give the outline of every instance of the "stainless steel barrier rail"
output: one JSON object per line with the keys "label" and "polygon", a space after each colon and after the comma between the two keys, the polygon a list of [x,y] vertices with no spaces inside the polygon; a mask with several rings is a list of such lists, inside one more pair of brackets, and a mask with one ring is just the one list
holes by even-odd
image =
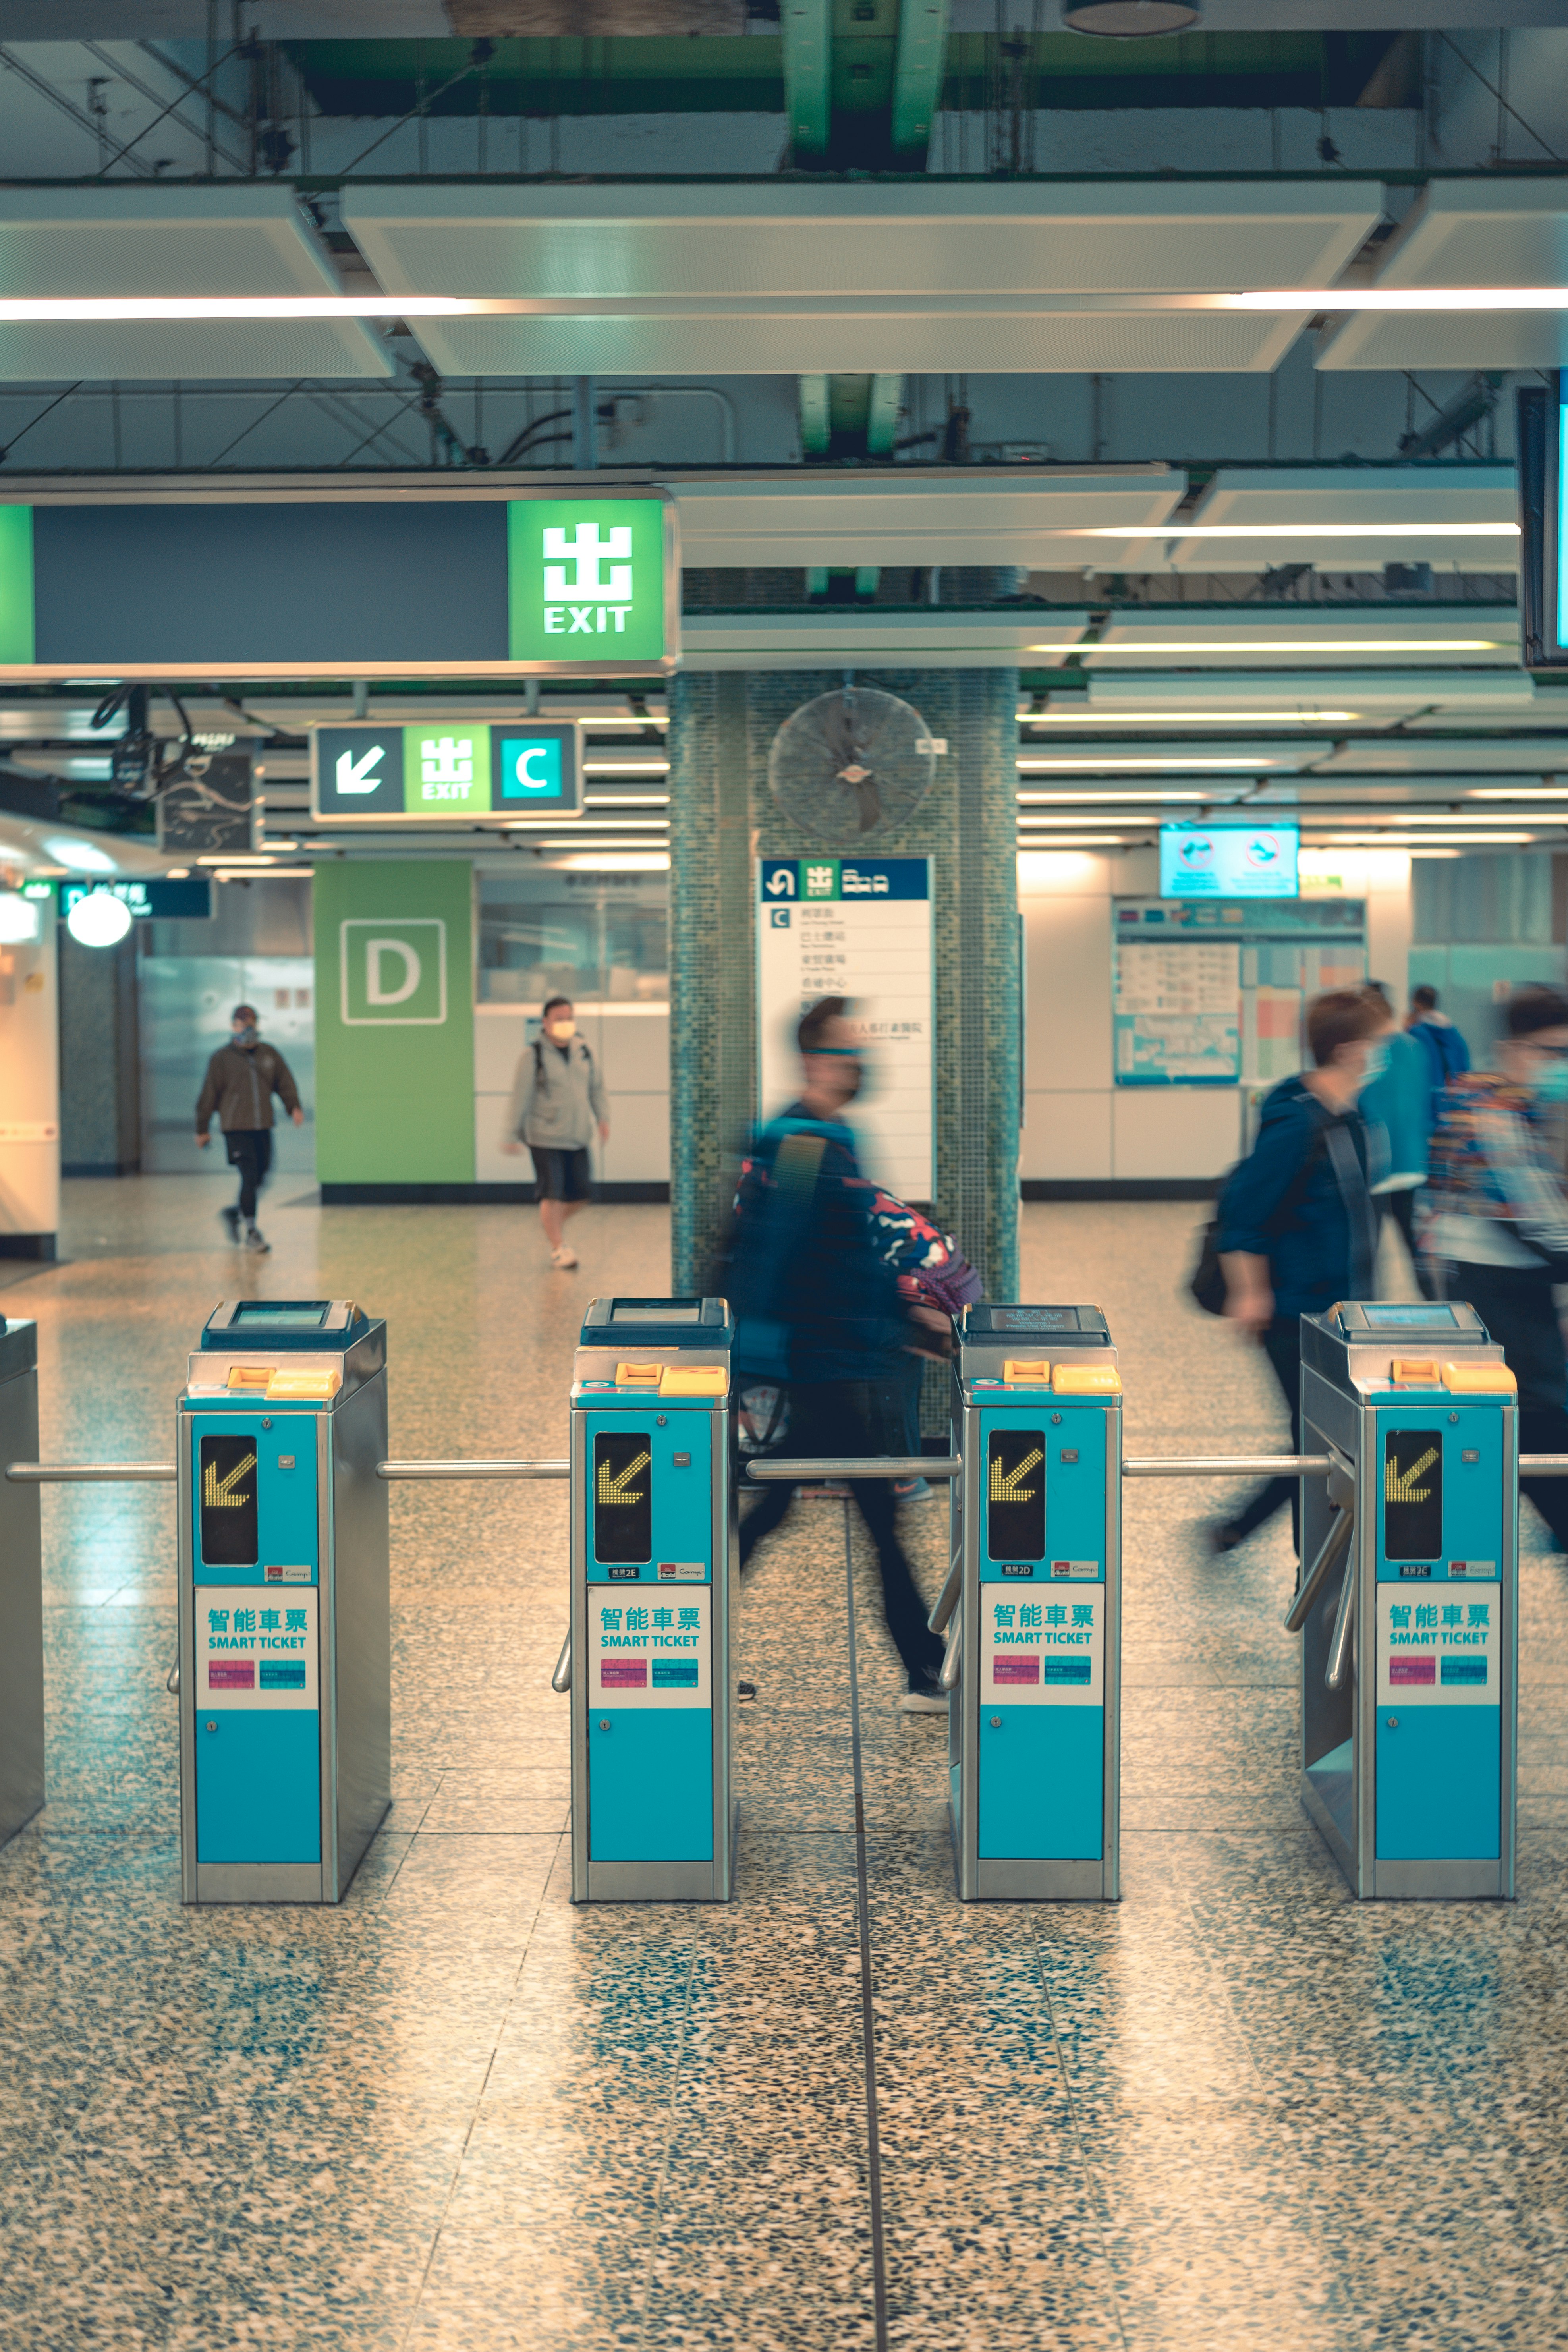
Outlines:
{"label": "stainless steel barrier rail", "polygon": [[28,1484],[59,1483],[174,1483],[178,1473],[174,1462],[62,1465],[19,1462],[7,1465],[5,1475],[7,1482]]}
{"label": "stainless steel barrier rail", "polygon": [[1327,1474],[1335,1465],[1328,1455],[1253,1455],[1227,1456],[1124,1457],[1121,1467],[1123,1478],[1183,1476],[1213,1477],[1259,1475],[1288,1477]]}
{"label": "stainless steel barrier rail", "polygon": [[377,1476],[383,1480],[461,1480],[482,1479],[521,1480],[563,1479],[569,1477],[571,1464],[564,1459],[543,1459],[486,1462],[385,1461],[377,1465]]}
{"label": "stainless steel barrier rail", "polygon": [[899,1480],[921,1476],[938,1482],[959,1479],[963,1466],[961,1457],[892,1457],[879,1456],[835,1459],[779,1458],[748,1463],[746,1475],[752,1480],[800,1483],[821,1481],[885,1478]]}

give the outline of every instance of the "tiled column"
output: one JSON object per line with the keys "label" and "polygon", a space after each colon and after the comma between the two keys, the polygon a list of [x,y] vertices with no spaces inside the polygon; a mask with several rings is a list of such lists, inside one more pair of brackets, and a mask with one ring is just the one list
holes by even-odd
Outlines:
{"label": "tiled column", "polygon": [[[804,856],[825,846],[780,812],[767,787],[767,752],[779,728],[800,705],[843,685],[839,672],[682,675],[671,703],[671,1150],[673,1282],[679,1291],[704,1282],[729,1210],[737,1142],[755,1116],[753,857]],[[992,1298],[1016,1296],[1020,1001],[1016,863],[1016,674],[1011,670],[857,673],[861,681],[907,698],[949,747],[928,796],[904,824],[868,845],[881,855],[930,855],[933,861],[937,1024],[937,1214],[980,1269]]]}

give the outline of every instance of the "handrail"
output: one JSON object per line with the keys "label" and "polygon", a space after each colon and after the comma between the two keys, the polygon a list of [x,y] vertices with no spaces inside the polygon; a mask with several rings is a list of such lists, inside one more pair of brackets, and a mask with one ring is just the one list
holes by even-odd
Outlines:
{"label": "handrail", "polygon": [[1257,1455],[1124,1458],[1121,1465],[1122,1477],[1277,1475],[1286,1477],[1328,1474],[1336,1465],[1329,1455]]}
{"label": "handrail", "polygon": [[898,1480],[923,1477],[939,1482],[960,1478],[963,1467],[960,1456],[874,1457],[831,1459],[773,1458],[764,1461],[752,1460],[747,1466],[747,1475],[751,1480],[800,1483],[821,1481],[885,1478]]}
{"label": "handrail", "polygon": [[22,1484],[68,1483],[174,1483],[178,1466],[173,1462],[136,1462],[76,1465],[17,1462],[6,1465],[5,1475],[8,1482]]}
{"label": "handrail", "polygon": [[383,1480],[564,1479],[570,1475],[571,1466],[569,1460],[542,1459],[483,1462],[383,1461],[376,1465],[376,1475]]}

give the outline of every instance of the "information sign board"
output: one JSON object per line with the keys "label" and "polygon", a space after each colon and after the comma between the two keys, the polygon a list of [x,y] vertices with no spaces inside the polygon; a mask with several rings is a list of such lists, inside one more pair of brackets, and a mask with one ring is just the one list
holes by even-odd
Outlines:
{"label": "information sign board", "polygon": [[1258,825],[1207,825],[1173,822],[1160,827],[1161,893],[1165,898],[1296,898],[1299,894],[1300,827],[1290,824]]}
{"label": "information sign board", "polygon": [[867,1043],[867,1084],[846,1114],[857,1132],[865,1172],[903,1200],[930,1203],[934,1194],[934,974],[931,861],[924,857],[766,859],[757,861],[758,920],[757,943],[760,1110],[766,1118],[795,1097],[801,1082],[795,1029],[803,1012],[829,993],[853,998],[852,1017]]}
{"label": "information sign board", "polygon": [[361,723],[318,727],[311,731],[311,813],[316,821],[334,824],[473,823],[510,825],[534,817],[553,819],[580,817],[583,807],[581,728],[577,722],[520,719],[487,724],[436,716],[415,725]]}

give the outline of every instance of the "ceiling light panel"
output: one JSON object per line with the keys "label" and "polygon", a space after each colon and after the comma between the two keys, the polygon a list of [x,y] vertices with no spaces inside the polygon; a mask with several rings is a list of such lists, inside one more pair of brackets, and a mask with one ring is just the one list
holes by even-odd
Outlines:
{"label": "ceiling light panel", "polygon": [[[1561,185],[1528,180],[1493,184],[1468,179],[1450,183],[1430,181],[1383,251],[1372,292],[1562,286],[1568,252]],[[1315,365],[1325,370],[1445,370],[1554,368],[1568,359],[1563,310],[1490,311],[1354,312],[1324,331]]]}
{"label": "ceiling light panel", "polygon": [[1188,667],[1212,662],[1228,668],[1276,669],[1293,664],[1331,665],[1347,662],[1405,669],[1429,659],[1465,667],[1515,667],[1519,660],[1519,622],[1516,609],[1434,608],[1418,614],[1329,612],[1296,614],[1284,604],[1268,614],[1190,616],[1166,607],[1116,614],[1102,627],[1097,644],[1083,648],[1083,665],[1092,670],[1116,668],[1138,660]]}
{"label": "ceiling light panel", "polygon": [[1265,563],[1309,561],[1320,570],[1370,570],[1400,559],[1493,572],[1513,570],[1519,558],[1517,497],[1512,466],[1503,464],[1429,470],[1405,467],[1221,468],[1190,518],[1195,530],[1161,549],[1169,569],[1256,572]]}
{"label": "ceiling light panel", "polygon": [[[0,285],[11,298],[233,295],[328,297],[342,291],[326,257],[305,228],[293,191],[288,185],[194,188],[118,184],[110,188],[0,188]],[[6,325],[0,336],[0,381],[327,378],[386,378],[395,372],[384,339],[362,319],[313,317],[300,320],[172,322],[66,320]]]}

